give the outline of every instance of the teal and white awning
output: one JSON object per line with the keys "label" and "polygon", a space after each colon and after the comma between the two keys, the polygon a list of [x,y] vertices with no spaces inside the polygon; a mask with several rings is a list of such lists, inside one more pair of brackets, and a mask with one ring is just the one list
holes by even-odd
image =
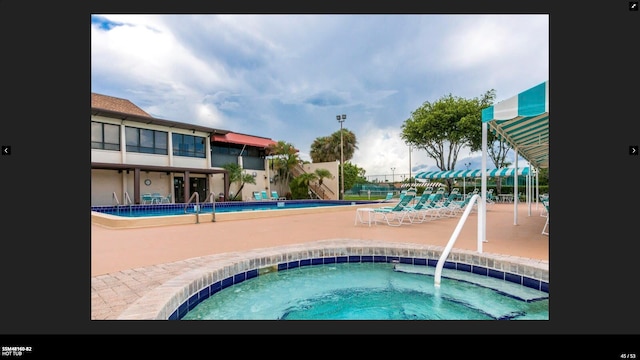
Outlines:
{"label": "teal and white awning", "polygon": [[[419,172],[415,176],[416,179],[436,179],[459,178],[474,178],[481,177],[482,172],[479,168],[475,170],[462,170],[440,171]],[[487,169],[487,177],[508,177],[513,176],[516,172],[515,168],[503,168],[499,169]],[[518,175],[529,175],[529,167],[525,167],[523,168],[519,168],[517,172]]]}
{"label": "teal and white awning", "polygon": [[487,122],[491,130],[498,138],[503,139],[524,158],[532,165],[537,168],[548,168],[549,162],[549,80],[522,92],[517,95],[482,110],[482,122]]}

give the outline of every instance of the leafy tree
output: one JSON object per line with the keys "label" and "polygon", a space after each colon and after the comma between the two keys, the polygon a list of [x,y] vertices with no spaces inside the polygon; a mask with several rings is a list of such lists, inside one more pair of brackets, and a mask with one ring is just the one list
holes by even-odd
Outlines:
{"label": "leafy tree", "polygon": [[238,183],[239,188],[237,190],[234,196],[231,200],[235,200],[241,192],[243,188],[246,183],[256,184],[255,177],[249,174],[245,173],[238,163],[228,163],[222,166],[224,169],[228,171],[230,183]]}
{"label": "leafy tree", "polygon": [[[481,149],[482,140],[481,119],[481,110],[489,106],[495,97],[495,90],[491,89],[484,94],[480,98],[466,99],[449,94],[432,103],[427,101],[422,104],[419,108],[412,112],[411,117],[403,122],[401,137],[409,145],[426,151],[428,155],[436,161],[436,165],[441,171],[454,170],[459,152],[464,147],[468,147],[472,151],[477,151]],[[446,179],[450,189],[452,180]]]}
{"label": "leafy tree", "polygon": [[345,193],[347,189],[352,189],[356,185],[368,183],[365,177],[366,170],[358,167],[358,166],[349,162],[345,162],[344,167],[344,174],[345,180],[344,178]]}
{"label": "leafy tree", "polygon": [[273,157],[270,161],[270,165],[274,175],[274,183],[279,184],[279,193],[287,193],[284,188],[285,184],[289,184],[290,180],[292,177],[292,169],[299,164],[300,160],[298,156],[298,150],[290,143],[280,140],[275,145],[271,145],[268,149],[268,153]]}

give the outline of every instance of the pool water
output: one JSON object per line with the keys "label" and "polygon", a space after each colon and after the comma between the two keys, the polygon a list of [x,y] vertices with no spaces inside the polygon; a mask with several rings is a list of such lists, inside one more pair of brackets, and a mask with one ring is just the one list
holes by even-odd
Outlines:
{"label": "pool water", "polygon": [[[201,203],[197,209],[194,204],[190,204],[185,207],[184,203],[180,204],[127,205],[115,206],[93,206],[90,210],[106,214],[127,217],[169,216],[176,215],[195,214],[198,209],[200,214],[213,213],[213,207],[212,203]],[[240,202],[242,201],[226,202],[216,203],[215,208],[216,213],[247,211],[290,209],[351,205],[372,203],[369,201],[338,201],[326,200],[322,201],[300,200],[290,200],[286,201]]]}
{"label": "pool water", "polygon": [[434,287],[433,267],[384,263],[345,263],[339,264],[308,266],[265,274],[226,288],[203,301],[184,315],[183,320],[548,320],[548,293],[510,282],[461,271],[443,269],[440,287]]}

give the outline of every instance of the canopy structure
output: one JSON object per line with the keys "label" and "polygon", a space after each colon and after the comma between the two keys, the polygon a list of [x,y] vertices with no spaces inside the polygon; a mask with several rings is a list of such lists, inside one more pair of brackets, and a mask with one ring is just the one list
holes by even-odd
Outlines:
{"label": "canopy structure", "polygon": [[[482,110],[482,159],[481,168],[487,168],[487,134],[490,129],[500,139],[506,141],[515,152],[515,167],[517,168],[518,156],[525,158],[533,168],[548,168],[549,164],[549,81],[547,80],[514,96]],[[481,179],[481,199],[479,203],[478,230],[478,248],[481,253],[481,244],[486,241],[486,190],[488,172],[484,169]],[[517,225],[517,214],[518,198],[517,187],[514,187],[514,225]],[[527,201],[529,205],[529,214],[531,214],[530,203],[530,187],[527,186]],[[517,172],[514,177],[517,184]]]}
{"label": "canopy structure", "polygon": [[[436,179],[459,178],[478,178],[482,176],[482,172],[479,168],[474,170],[461,170],[437,171],[421,172],[415,175],[415,179]],[[505,168],[497,169],[487,169],[487,177],[508,177],[516,175],[516,168]],[[528,175],[530,171],[528,167],[524,167],[517,170],[517,175]]]}
{"label": "canopy structure", "polygon": [[445,186],[444,184],[436,182],[416,182],[412,184],[403,184],[402,186],[403,188],[416,187],[440,187]]}
{"label": "canopy structure", "polygon": [[488,124],[495,135],[506,142],[533,166],[537,168],[547,168],[549,164],[549,82],[547,81],[528,89],[517,95],[482,110],[482,122]]}

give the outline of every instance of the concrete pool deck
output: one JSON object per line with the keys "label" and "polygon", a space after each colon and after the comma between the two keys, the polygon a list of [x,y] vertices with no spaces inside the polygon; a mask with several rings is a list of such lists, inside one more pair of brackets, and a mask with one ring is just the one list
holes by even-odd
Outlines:
{"label": "concrete pool deck", "polygon": [[[354,225],[357,207],[348,207],[329,212],[216,222],[202,222],[198,224],[176,225],[129,229],[111,229],[98,224],[91,224],[91,320],[109,320],[116,319],[137,301],[167,282],[199,267],[210,264],[210,257],[215,256],[219,260],[225,257],[234,258],[239,253],[284,246],[315,246],[319,241],[338,240],[360,246],[367,241],[373,242],[396,243],[400,247],[408,245],[445,247],[458,223],[460,217],[444,218],[419,224],[407,224],[397,227],[389,226],[385,223]],[[527,204],[521,203],[518,208],[518,225],[514,225],[513,204],[494,204],[488,207],[486,237],[489,242],[483,243],[483,254],[505,255],[517,260],[539,262],[548,265],[549,255],[549,237],[540,233],[547,218],[540,216],[540,205],[532,204],[529,216]],[[477,247],[477,212],[470,214],[453,249],[476,251]]]}

